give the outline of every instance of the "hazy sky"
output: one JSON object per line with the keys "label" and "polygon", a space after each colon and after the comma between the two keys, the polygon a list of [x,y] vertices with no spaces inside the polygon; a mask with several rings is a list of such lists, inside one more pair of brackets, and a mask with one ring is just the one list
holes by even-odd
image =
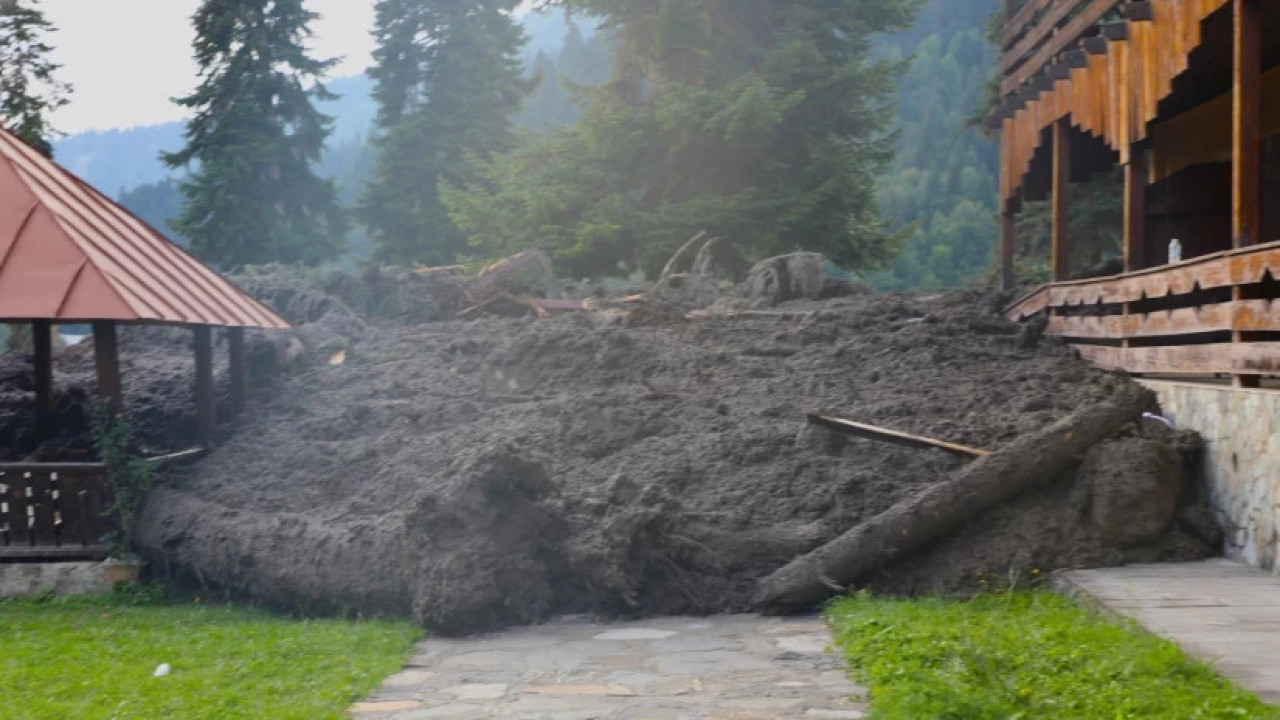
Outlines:
{"label": "hazy sky", "polygon": [[[52,39],[57,49],[55,59],[64,66],[61,77],[75,85],[71,103],[56,114],[53,121],[60,131],[72,133],[90,129],[104,129],[156,123],[182,118],[182,110],[170,102],[170,98],[191,92],[197,80],[191,56],[192,30],[189,22],[200,0],[42,0],[41,5],[59,30]],[[374,0],[309,0],[308,7],[324,16],[315,26],[314,49],[323,57],[344,56],[334,76],[358,74],[368,66],[373,43],[369,34],[372,25]]]}

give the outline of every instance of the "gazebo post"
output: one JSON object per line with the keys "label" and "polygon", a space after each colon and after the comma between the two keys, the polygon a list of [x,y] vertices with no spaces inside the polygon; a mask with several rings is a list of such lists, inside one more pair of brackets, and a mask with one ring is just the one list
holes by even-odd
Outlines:
{"label": "gazebo post", "polygon": [[196,365],[195,392],[196,407],[198,422],[198,436],[201,443],[211,440],[216,432],[216,408],[214,394],[212,344],[212,328],[207,325],[198,325],[193,327]]}
{"label": "gazebo post", "polygon": [[116,323],[112,321],[96,321],[92,323],[99,397],[110,404],[116,414],[123,412],[123,401],[120,374],[118,341]]}
{"label": "gazebo post", "polygon": [[228,328],[229,368],[232,412],[237,415],[244,410],[247,396],[247,363],[245,345],[245,331],[243,327]]}
{"label": "gazebo post", "polygon": [[42,443],[52,438],[53,431],[52,420],[52,366],[53,362],[52,345],[52,323],[48,320],[35,320],[32,324],[34,354],[37,441]]}

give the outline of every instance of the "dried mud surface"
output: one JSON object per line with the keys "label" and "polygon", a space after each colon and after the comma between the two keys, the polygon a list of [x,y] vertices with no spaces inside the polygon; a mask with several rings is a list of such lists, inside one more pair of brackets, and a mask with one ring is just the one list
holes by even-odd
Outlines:
{"label": "dried mud surface", "polygon": [[[780,305],[794,318],[724,317],[688,321],[657,308],[634,314],[582,313],[542,319],[487,317],[471,321],[441,320],[450,303],[406,301],[372,281],[349,278],[331,293],[265,280],[248,286],[297,321],[303,363],[273,377],[210,457],[170,475],[154,493],[140,523],[142,548],[163,572],[278,606],[312,612],[405,613],[441,633],[463,633],[571,612],[636,615],[749,610],[755,580],[957,470],[964,459],[844,437],[806,423],[806,413],[818,411],[993,450],[1109,394],[1127,379],[1092,371],[1060,344],[1028,342],[1025,331],[992,315],[989,299],[967,291],[923,297],[866,294]],[[877,573],[869,583],[883,592],[973,592],[995,577],[1030,577],[1056,568],[1209,556],[1213,545],[1170,519],[1167,532],[1144,544],[1116,548],[1090,512],[1091,475],[1075,470]],[[190,368],[182,337],[127,339],[126,381],[156,368]],[[145,437],[158,446],[177,407],[189,408],[189,390],[175,379],[168,390],[125,388],[153,399],[132,410]],[[264,369],[280,363],[287,341],[253,338]],[[9,414],[23,393],[0,375],[0,399]],[[1178,504],[1184,514],[1194,492],[1183,490]],[[345,365],[323,362],[340,349]],[[1140,439],[1180,448],[1172,438]]]}

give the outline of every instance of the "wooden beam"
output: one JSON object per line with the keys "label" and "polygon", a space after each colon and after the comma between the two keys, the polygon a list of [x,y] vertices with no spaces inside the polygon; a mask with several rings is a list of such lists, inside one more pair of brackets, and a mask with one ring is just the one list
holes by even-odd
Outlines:
{"label": "wooden beam", "polygon": [[871,425],[819,414],[812,414],[807,417],[810,422],[846,434],[882,442],[910,447],[928,449],[939,449],[954,454],[975,458],[985,457],[992,452],[925,437],[907,434]]}
{"label": "wooden beam", "polygon": [[[1057,24],[1079,6],[1076,2],[1058,2],[1058,7],[1012,50],[1006,53],[1002,66],[1007,74],[1001,85],[1002,93],[1007,94],[1038,72],[1041,67],[1063,50],[1072,45],[1099,20],[1118,5],[1121,0],[1094,0],[1083,7],[1064,25],[1059,28]],[[1039,49],[1025,62],[1019,62],[1025,55],[1027,49],[1038,45]],[[1008,71],[1016,65],[1017,70]]]}
{"label": "wooden beam", "polygon": [[1008,11],[1012,9],[1011,5],[1006,7],[1006,13],[1009,18],[1001,33],[1000,43],[1002,48],[1006,48],[1016,40],[1041,10],[1053,0],[1029,0],[1014,14]]}
{"label": "wooden beam", "polygon": [[1128,39],[1128,25],[1125,21],[1106,24],[1100,26],[1101,35],[1107,40],[1113,42],[1123,41]]}
{"label": "wooden beam", "polygon": [[1148,0],[1129,0],[1122,8],[1125,18],[1132,22],[1150,22],[1154,20],[1154,14],[1151,2]]}
{"label": "wooden beam", "polygon": [[1126,273],[1142,269],[1146,266],[1145,249],[1146,206],[1146,173],[1145,152],[1139,148],[1132,148],[1130,155],[1130,161],[1124,168],[1124,266]]}
{"label": "wooden beam", "polygon": [[1082,39],[1082,46],[1087,55],[1105,55],[1108,51],[1107,38],[1100,36],[1095,36]]}
{"label": "wooden beam", "polygon": [[1015,267],[1016,243],[1016,215],[1011,212],[1004,212],[1002,216],[1002,226],[1000,252],[1001,275],[1002,289],[1011,290],[1016,286]]}
{"label": "wooden beam", "polygon": [[111,405],[114,412],[121,413],[124,408],[120,373],[118,340],[116,323],[112,321],[97,321],[92,324],[99,398]]}
{"label": "wooden beam", "polygon": [[1088,67],[1088,63],[1087,54],[1085,50],[1077,48],[1064,52],[1062,57],[1063,63],[1071,69],[1082,69]]}
{"label": "wooden beam", "polygon": [[1242,344],[1222,343],[1214,344],[1131,348],[1090,345],[1074,345],[1085,360],[1103,370],[1121,370],[1135,374],[1183,374],[1192,375],[1231,374],[1245,377],[1280,374],[1280,342],[1255,342]]}
{"label": "wooden beam", "polygon": [[248,374],[245,344],[245,329],[240,327],[228,328],[229,368],[229,373],[232,413],[237,415],[244,410],[248,391]]}
{"label": "wooden beam", "polygon": [[17,474],[28,473],[48,473],[55,472],[65,474],[88,475],[100,475],[106,473],[107,467],[104,463],[77,462],[52,462],[44,463],[22,462],[14,462],[12,463],[0,463],[0,472]]}
{"label": "wooden beam", "polygon": [[195,392],[196,409],[198,422],[198,436],[201,441],[209,441],[215,436],[217,423],[213,379],[212,330],[210,326],[200,325],[193,327],[196,365]]}
{"label": "wooden beam", "polygon": [[1209,333],[1236,332],[1249,333],[1280,332],[1280,304],[1264,299],[1234,301],[1179,309],[1157,311],[1143,314],[1071,316],[1058,316],[1050,319],[1047,331],[1050,335],[1093,340],[1118,340],[1165,337],[1170,338],[1186,335],[1201,335]]}
{"label": "wooden beam", "polygon": [[1260,155],[1261,151],[1261,66],[1262,18],[1259,0],[1233,0],[1234,27],[1233,78],[1233,209],[1232,213],[1233,247],[1239,248],[1258,244],[1261,213]]}
{"label": "wooden beam", "polygon": [[1053,124],[1052,151],[1052,216],[1051,265],[1054,281],[1061,281],[1069,279],[1070,262],[1069,231],[1069,206],[1071,167],[1071,133],[1070,120],[1064,117]]}
{"label": "wooden beam", "polygon": [[32,323],[34,354],[36,418],[37,441],[42,443],[51,439],[53,434],[53,389],[52,385],[53,367],[53,330],[51,320],[37,320]]}

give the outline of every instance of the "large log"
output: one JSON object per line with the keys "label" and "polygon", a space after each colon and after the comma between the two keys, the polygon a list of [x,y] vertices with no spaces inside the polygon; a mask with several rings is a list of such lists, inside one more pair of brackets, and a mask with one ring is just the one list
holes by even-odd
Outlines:
{"label": "large log", "polygon": [[1025,436],[960,470],[952,477],[893,507],[815,550],[792,561],[762,580],[755,599],[762,609],[779,613],[806,609],[846,589],[869,572],[896,557],[940,537],[988,509],[1005,502],[1041,482],[1052,479],[1081,461],[1088,450],[1155,406],[1152,393],[1130,383],[1111,398],[1072,415],[1046,429]]}

